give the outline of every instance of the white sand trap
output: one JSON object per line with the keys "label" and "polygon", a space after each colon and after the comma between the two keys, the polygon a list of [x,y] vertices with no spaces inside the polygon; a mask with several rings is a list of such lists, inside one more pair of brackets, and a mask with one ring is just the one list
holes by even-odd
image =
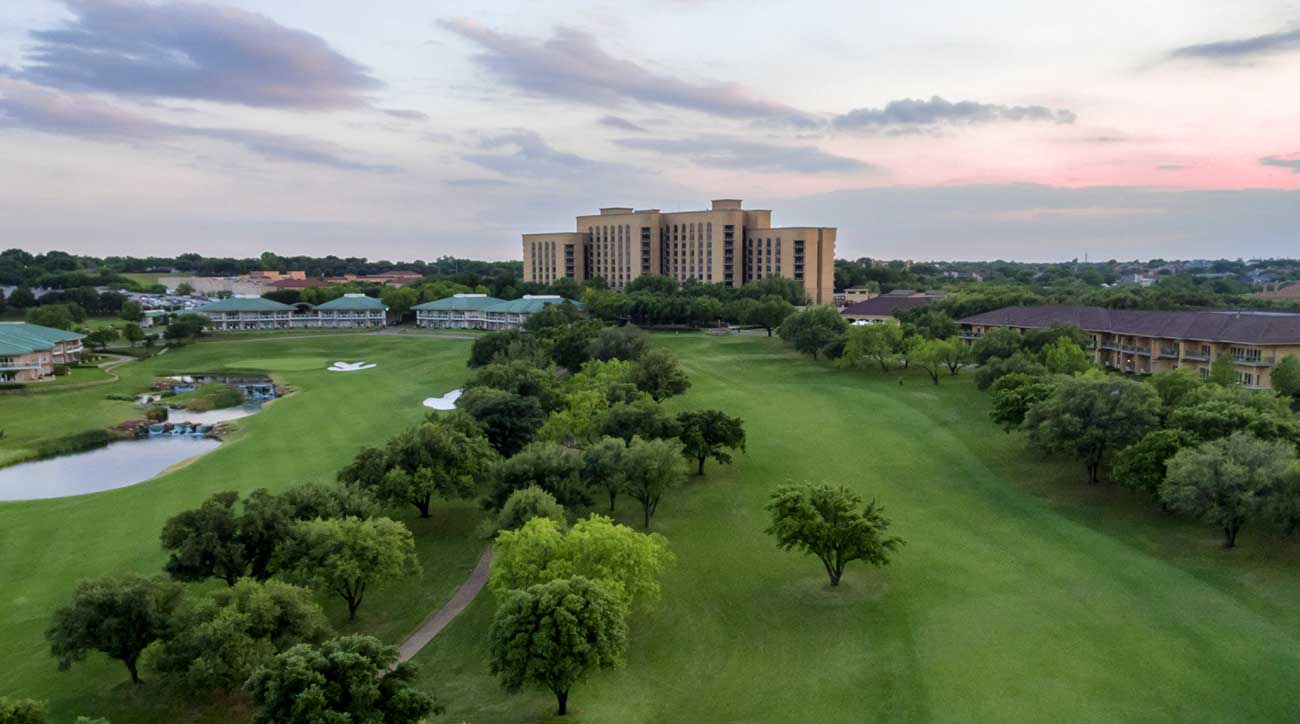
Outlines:
{"label": "white sand trap", "polygon": [[374,364],[368,364],[364,362],[349,363],[341,361],[336,361],[327,370],[333,372],[351,372],[374,368],[378,365]]}
{"label": "white sand trap", "polygon": [[461,395],[462,391],[459,389],[455,389],[440,397],[434,397],[426,398],[422,404],[426,407],[437,410],[450,410],[455,409],[455,402]]}

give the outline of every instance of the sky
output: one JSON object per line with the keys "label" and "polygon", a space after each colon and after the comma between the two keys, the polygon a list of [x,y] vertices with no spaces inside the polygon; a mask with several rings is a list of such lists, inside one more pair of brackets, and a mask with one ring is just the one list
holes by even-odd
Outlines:
{"label": "sky", "polygon": [[812,3],[759,0],[637,0],[604,3],[377,0],[220,0],[210,3],[139,0],[5,0],[0,19],[0,246],[91,254],[253,256],[262,253],[363,256],[373,259],[519,258],[521,233],[574,230],[574,217],[606,205],[691,211],[723,197],[773,211],[773,224],[835,226],[842,258],[1070,260],[1300,256],[1300,0],[1051,3],[1017,0]]}

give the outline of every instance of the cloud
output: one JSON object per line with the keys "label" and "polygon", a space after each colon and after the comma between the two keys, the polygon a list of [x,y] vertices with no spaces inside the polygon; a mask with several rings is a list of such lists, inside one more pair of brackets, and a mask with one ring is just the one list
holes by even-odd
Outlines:
{"label": "cloud", "polygon": [[529,94],[615,107],[631,102],[680,108],[729,118],[748,119],[788,119],[794,122],[806,121],[808,115],[791,107],[760,97],[737,84],[717,81],[694,82],[655,72],[628,60],[613,57],[600,48],[591,35],[573,28],[557,27],[550,38],[544,40],[497,32],[469,19],[455,18],[439,21],[441,27],[477,45],[482,50],[475,58],[481,67],[508,84]]}
{"label": "cloud", "polygon": [[431,117],[427,114],[418,110],[406,109],[398,109],[380,108],[380,112],[391,117],[403,120],[418,121],[425,121]]}
{"label": "cloud", "polygon": [[699,165],[726,169],[768,172],[812,174],[829,173],[848,173],[877,170],[875,166],[857,159],[830,154],[812,146],[787,146],[751,141],[720,135],[705,135],[686,139],[658,139],[630,138],[614,140],[615,144],[624,148],[648,151],[670,156],[684,157]]}
{"label": "cloud", "polygon": [[157,4],[131,0],[64,0],[75,17],[60,28],[29,32],[33,45],[16,77],[44,86],[74,91],[94,91],[141,98],[179,98],[266,107],[313,109],[360,107],[369,103],[362,94],[382,85],[366,68],[334,50],[320,37],[278,24],[265,16],[229,7],[184,2]]}
{"label": "cloud", "polygon": [[509,177],[520,178],[544,178],[549,179],[583,177],[596,173],[603,173],[620,166],[589,159],[550,147],[537,132],[525,129],[513,129],[485,135],[478,144],[481,151],[461,154],[462,159]]}
{"label": "cloud", "polygon": [[188,138],[205,139],[234,144],[267,160],[296,162],[350,171],[389,172],[399,170],[392,165],[363,163],[348,159],[331,145],[305,137],[252,130],[188,126],[158,121],[126,111],[89,96],[55,91],[22,81],[0,77],[0,131],[6,127],[18,127],[40,132],[72,136],[93,140],[141,143],[151,143],[166,139]]}
{"label": "cloud", "polygon": [[499,179],[473,178],[465,178],[463,179],[451,179],[444,181],[446,185],[459,188],[479,189],[507,187],[514,185],[511,182]]}
{"label": "cloud", "polygon": [[934,95],[929,100],[915,99],[902,99],[891,101],[882,108],[858,108],[836,117],[831,121],[835,127],[844,130],[903,132],[916,132],[944,125],[968,125],[1010,122],[1051,122],[1068,125],[1076,120],[1076,114],[1066,109],[1053,109],[1040,105],[1014,106],[967,101],[951,102]]}
{"label": "cloud", "polygon": [[649,131],[645,128],[621,117],[613,115],[605,115],[599,120],[599,124],[620,130],[632,132],[645,133]]}
{"label": "cloud", "polygon": [[1254,59],[1263,56],[1272,55],[1300,49],[1300,28],[1243,38],[1191,45],[1176,49],[1169,54],[1170,60],[1195,59],[1226,63],[1235,63]]}
{"label": "cloud", "polygon": [[1259,163],[1263,165],[1283,168],[1288,169],[1296,173],[1300,173],[1300,153],[1281,156],[1268,156],[1259,159]]}

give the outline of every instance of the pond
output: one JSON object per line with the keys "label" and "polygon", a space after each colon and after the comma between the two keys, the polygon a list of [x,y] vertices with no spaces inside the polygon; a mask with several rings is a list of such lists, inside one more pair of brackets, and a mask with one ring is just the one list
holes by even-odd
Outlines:
{"label": "pond", "polygon": [[219,440],[195,436],[161,436],[135,440],[111,443],[107,446],[89,451],[0,468],[0,500],[26,500],[78,495],[125,487],[150,479],[171,466],[215,449],[221,444]]}
{"label": "pond", "polygon": [[168,422],[175,423],[187,423],[210,426],[218,423],[248,417],[261,411],[262,401],[257,399],[250,399],[241,405],[199,412],[187,410],[182,408],[168,408]]}

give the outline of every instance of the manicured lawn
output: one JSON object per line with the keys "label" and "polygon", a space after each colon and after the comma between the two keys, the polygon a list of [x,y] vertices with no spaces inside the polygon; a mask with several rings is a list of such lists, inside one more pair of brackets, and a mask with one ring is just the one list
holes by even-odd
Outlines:
{"label": "manicured lawn", "polygon": [[[0,695],[49,698],[53,722],[70,722],[78,713],[104,716],[116,723],[167,721],[230,721],[225,701],[191,710],[188,700],[161,692],[154,683],[132,692],[121,664],[96,655],[67,672],[57,672],[43,636],[53,610],[66,603],[77,579],[127,571],[158,573],[165,558],[157,540],[164,519],[220,490],[281,489],[300,481],[329,481],[361,446],[378,443],[425,416],[421,399],[450,390],[464,380],[469,342],[377,336],[339,336],[259,342],[207,341],[142,362],[131,362],[119,368],[123,381],[94,388],[0,397],[7,437],[0,443],[0,457],[54,431],[60,435],[110,424],[139,415],[131,403],[106,400],[105,394],[135,392],[158,374],[263,368],[297,392],[268,405],[261,414],[240,421],[240,429],[216,451],[135,487],[75,498],[0,504],[0,662]],[[414,529],[425,574],[400,585],[368,593],[357,622],[340,628],[374,633],[395,643],[451,594],[471,569],[483,544],[471,535],[480,513],[472,503],[447,503],[436,510],[432,520],[418,520],[414,507],[393,512]],[[379,364],[375,369],[346,374],[325,372],[330,361],[362,357]],[[333,622],[342,625],[346,616],[337,603],[325,600]]]}
{"label": "manicured lawn", "polygon": [[[1295,545],[1252,530],[1238,551],[1221,551],[1216,530],[1167,518],[1115,488],[1087,489],[1080,466],[1043,461],[986,421],[987,400],[965,379],[945,378],[937,389],[915,370],[900,388],[896,374],[847,372],[797,359],[774,340],[751,336],[720,339],[686,335],[659,339],[682,355],[694,385],[673,407],[717,407],[745,418],[750,450],[728,469],[709,463],[706,476],[663,502],[655,523],[678,555],[658,609],[634,617],[628,667],[597,675],[571,693],[572,721],[621,723],[654,722],[1272,722],[1292,720],[1300,702],[1300,582]],[[851,565],[839,591],[829,590],[817,559],[779,551],[763,533],[767,491],[787,479],[841,481],[880,501],[907,544],[886,569]],[[485,637],[495,603],[484,594],[417,658],[424,682],[448,704],[447,722],[547,721],[555,702],[547,691],[506,696],[487,672]],[[635,509],[621,506],[623,521],[636,524]]]}
{"label": "manicured lawn", "polygon": [[[635,614],[627,668],[597,675],[572,691],[570,720],[585,722],[1271,722],[1292,720],[1300,702],[1300,555],[1295,544],[1248,528],[1237,551],[1220,550],[1216,530],[1166,517],[1118,488],[1085,486],[1080,465],[1040,459],[987,421],[988,400],[963,375],[934,387],[916,370],[899,386],[897,373],[847,372],[799,358],[763,336],[661,335],[655,341],[677,350],[692,377],[692,390],[664,404],[676,409],[716,407],[745,418],[750,450],[665,499],[655,520],[678,556],[657,609]],[[251,418],[225,446],[185,467],[135,487],[79,498],[0,506],[0,694],[51,698],[56,722],[89,712],[124,722],[236,720],[241,714],[218,701],[196,709],[153,686],[130,691],[122,665],[95,656],[69,673],[56,672],[41,633],[78,578],[118,571],[157,572],[164,558],[155,541],[164,518],[220,489],[281,488],[300,480],[326,480],[363,444],[375,444],[422,416],[419,400],[459,385],[470,342],[405,335],[209,342],[119,369],[121,384],[0,399],[9,436],[0,449],[40,436],[31,427],[61,425],[64,433],[113,422],[132,412],[131,404],[104,400],[105,393],[132,391],[160,373],[261,368],[298,391]],[[879,500],[907,544],[883,570],[851,565],[840,590],[828,590],[817,560],[777,550],[763,532],[767,491],[787,479],[842,481]],[[448,705],[445,722],[547,721],[555,704],[547,691],[506,695],[487,671],[486,635],[495,604],[486,592],[417,658],[423,682]],[[425,573],[417,582],[368,595],[355,627],[395,642],[464,580],[482,545],[471,535],[479,513],[471,503],[442,505],[428,522],[396,510],[416,532]],[[325,364],[366,359],[380,366],[360,373],[326,373]],[[624,500],[617,515],[635,525],[639,512]],[[340,606],[329,601],[331,617],[341,623]]]}

